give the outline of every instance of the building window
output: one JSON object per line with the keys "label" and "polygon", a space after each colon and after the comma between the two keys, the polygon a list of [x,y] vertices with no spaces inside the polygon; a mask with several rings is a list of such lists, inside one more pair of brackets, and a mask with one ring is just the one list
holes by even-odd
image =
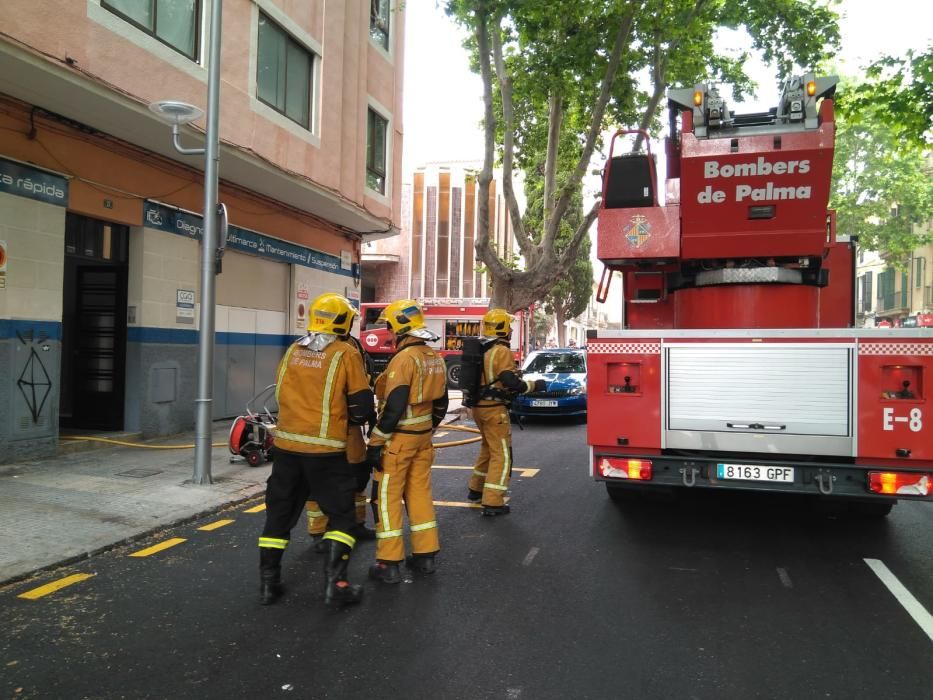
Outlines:
{"label": "building window", "polygon": [[451,177],[449,172],[439,172],[437,231],[437,241],[436,286],[435,295],[439,297],[450,297],[449,287],[450,227],[450,181]]}
{"label": "building window", "polygon": [[295,40],[265,14],[260,13],[258,35],[257,80],[257,97],[264,103],[310,131],[312,125],[310,120],[314,54]]}
{"label": "building window", "polygon": [[412,196],[412,213],[411,236],[410,266],[411,282],[409,294],[415,298],[424,296],[422,281],[423,277],[422,266],[422,260],[424,213],[425,200],[424,181],[424,172],[416,172],[413,177]]}
{"label": "building window", "polygon": [[167,45],[193,60],[197,60],[199,37],[200,0],[102,0],[102,6]]}
{"label": "building window", "polygon": [[862,278],[863,285],[862,294],[862,311],[868,312],[872,309],[873,278],[873,273],[869,270]]}
{"label": "building window", "polygon": [[923,286],[925,274],[925,269],[924,269],[926,260],[922,256],[915,259],[915,288],[920,288]]}
{"label": "building window", "polygon": [[387,120],[370,108],[368,114],[367,139],[366,186],[370,189],[382,194],[386,194],[386,186]]}
{"label": "building window", "polygon": [[370,24],[370,38],[388,52],[389,46],[390,0],[370,0],[371,9]]}

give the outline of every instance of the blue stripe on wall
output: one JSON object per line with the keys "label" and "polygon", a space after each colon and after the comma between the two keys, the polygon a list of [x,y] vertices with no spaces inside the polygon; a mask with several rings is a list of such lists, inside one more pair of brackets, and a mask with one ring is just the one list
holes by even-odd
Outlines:
{"label": "blue stripe on wall", "polygon": [[[172,329],[148,327],[129,327],[128,332],[128,341],[132,342],[156,344],[196,345],[199,341],[199,331],[188,329]],[[228,332],[216,332],[215,337],[215,343],[219,345],[248,345],[286,347],[294,340],[295,336],[280,334],[263,334]]]}
{"label": "blue stripe on wall", "polygon": [[[33,340],[46,339],[60,342],[63,328],[59,322],[0,319],[0,340],[22,337]],[[147,327],[127,327],[127,341],[132,342],[158,344],[195,345],[200,341],[198,331],[187,329],[174,329]],[[247,345],[287,347],[298,335],[240,333],[234,332],[216,332],[215,343],[219,345]]]}
{"label": "blue stripe on wall", "polygon": [[44,335],[47,340],[60,341],[62,333],[61,322],[22,320],[0,319],[0,339],[17,338],[17,334],[22,337],[37,340]]}
{"label": "blue stripe on wall", "polygon": [[127,336],[128,342],[152,343],[177,344],[197,344],[198,340],[198,333],[196,330],[182,329],[174,329],[147,327],[128,327],[127,332]]}
{"label": "blue stripe on wall", "polygon": [[294,340],[294,336],[289,336],[278,334],[260,334],[225,332],[219,332],[215,335],[217,344],[240,345],[248,345],[267,346],[286,347]]}

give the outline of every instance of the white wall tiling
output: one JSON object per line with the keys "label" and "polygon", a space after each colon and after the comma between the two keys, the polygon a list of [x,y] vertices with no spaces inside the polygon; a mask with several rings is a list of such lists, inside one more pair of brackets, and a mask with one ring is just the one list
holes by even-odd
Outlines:
{"label": "white wall tiling", "polygon": [[0,318],[61,322],[62,317],[62,285],[64,261],[65,208],[8,194],[0,193],[0,240],[6,241],[8,257],[5,288],[0,294]]}

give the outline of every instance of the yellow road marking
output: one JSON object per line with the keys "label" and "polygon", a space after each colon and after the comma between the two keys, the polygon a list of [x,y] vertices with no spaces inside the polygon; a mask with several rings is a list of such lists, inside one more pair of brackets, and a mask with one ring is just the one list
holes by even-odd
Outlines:
{"label": "yellow road marking", "polygon": [[245,513],[256,513],[264,511],[266,507],[264,503],[257,506],[244,510]]}
{"label": "yellow road marking", "polygon": [[[433,501],[434,506],[450,507],[471,508],[475,509],[482,508],[482,504],[477,502],[468,502],[446,501]],[[506,497],[503,502],[507,503],[510,501],[510,497]]]}
{"label": "yellow road marking", "polygon": [[[530,478],[535,476],[539,473],[540,469],[534,468],[521,468],[513,467],[513,472],[518,473],[518,475],[524,478]],[[473,466],[455,466],[433,465],[432,469],[471,470],[473,470]]]}
{"label": "yellow road marking", "polygon": [[184,538],[172,538],[158,544],[130,554],[131,557],[146,557],[164,550],[173,547],[186,541]]}
{"label": "yellow road marking", "polygon": [[74,574],[22,593],[17,596],[20,598],[34,600],[55,592],[61,589],[83,581],[96,575],[83,573],[81,574]]}
{"label": "yellow road marking", "polygon": [[212,531],[235,522],[233,519],[222,519],[208,524],[198,528],[199,531]]}

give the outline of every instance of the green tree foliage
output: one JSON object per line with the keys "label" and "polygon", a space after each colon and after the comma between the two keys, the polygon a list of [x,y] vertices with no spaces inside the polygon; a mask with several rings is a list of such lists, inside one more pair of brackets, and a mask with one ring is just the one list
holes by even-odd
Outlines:
{"label": "green tree foliage", "polygon": [[[814,67],[839,44],[837,16],[822,0],[509,0],[446,0],[447,13],[470,30],[474,67],[484,80],[484,167],[479,176],[479,229],[476,241],[477,258],[485,264],[493,281],[493,304],[515,311],[543,298],[579,259],[581,246],[597,214],[598,202],[581,216],[568,237],[563,223],[575,207],[582,180],[605,129],[623,125],[654,126],[666,86],[710,79],[732,83],[740,95],[754,87],[742,68],[745,56],[728,56],[715,42],[719,28],[746,29],[754,46],[777,65],[781,78],[798,66]],[[488,190],[495,161],[501,162],[503,191],[517,243],[526,265],[518,270],[497,255],[488,232]],[[513,192],[512,175],[514,168],[536,168],[542,181],[542,215],[526,227]],[[566,158],[567,149],[573,150],[576,157]]]}
{"label": "green tree foliage", "polygon": [[870,64],[866,70],[864,81],[857,85],[850,86],[850,90],[841,96],[838,107],[847,121],[856,123],[872,118],[880,118],[884,120],[900,145],[909,149],[929,147],[933,139],[933,45],[921,54],[909,49],[904,57],[885,56]]}
{"label": "green tree foliage", "polygon": [[933,118],[933,50],[919,56],[911,52],[903,59],[883,57],[866,69],[866,80],[858,84],[845,85],[840,88],[831,206],[837,210],[837,228],[841,232],[858,236],[862,247],[882,253],[895,265],[901,265],[911,251],[933,239],[930,233],[921,233],[917,226],[933,220],[933,185],[930,178],[933,165],[930,155]]}

